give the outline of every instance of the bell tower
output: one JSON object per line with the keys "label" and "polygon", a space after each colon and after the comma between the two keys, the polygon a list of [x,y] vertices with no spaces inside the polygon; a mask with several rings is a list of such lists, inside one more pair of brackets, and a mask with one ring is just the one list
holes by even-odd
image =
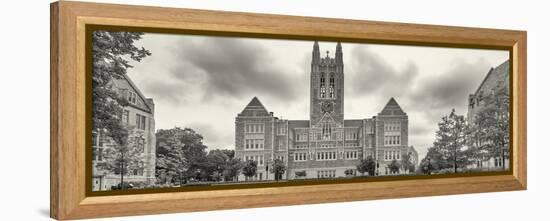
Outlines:
{"label": "bell tower", "polygon": [[328,50],[325,57],[321,57],[318,41],[315,41],[312,54],[310,85],[310,125],[314,127],[319,124],[322,119],[330,118],[338,125],[343,126],[344,118],[344,87],[344,70],[342,47],[339,41],[336,46],[335,58],[330,57],[330,53]]}

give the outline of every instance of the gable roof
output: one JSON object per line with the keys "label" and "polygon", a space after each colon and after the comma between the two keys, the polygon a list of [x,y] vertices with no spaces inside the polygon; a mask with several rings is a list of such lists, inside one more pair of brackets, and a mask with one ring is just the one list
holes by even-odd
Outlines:
{"label": "gable roof", "polygon": [[271,114],[269,112],[260,101],[257,97],[253,97],[252,99],[239,115],[240,116],[271,116]]}
{"label": "gable roof", "polygon": [[392,96],[390,99],[382,110],[378,115],[406,115],[406,114],[402,109],[395,99]]}
{"label": "gable roof", "polygon": [[336,124],[340,126],[344,126],[342,125],[341,125],[335,120],[334,119],[331,114],[327,113],[324,113],[318,121],[316,125],[316,126],[320,125],[324,122],[329,122],[333,124]]}
{"label": "gable roof", "polygon": [[145,111],[152,112],[153,110],[149,102],[153,102],[153,99],[148,98],[143,95],[143,94],[127,74],[123,74],[122,77],[123,78],[115,79],[114,80],[115,85],[118,85],[118,87],[125,87],[127,86],[123,86],[124,82],[128,85],[133,92],[137,94],[139,98],[142,102],[143,106],[139,105],[138,106],[134,105],[132,105]]}
{"label": "gable roof", "polygon": [[[489,81],[495,81],[499,79],[501,80],[508,81],[509,77],[509,60],[507,60],[495,68],[492,67],[486,75],[483,80],[475,91],[476,96],[479,92],[484,86]],[[505,86],[509,86],[506,82]]]}

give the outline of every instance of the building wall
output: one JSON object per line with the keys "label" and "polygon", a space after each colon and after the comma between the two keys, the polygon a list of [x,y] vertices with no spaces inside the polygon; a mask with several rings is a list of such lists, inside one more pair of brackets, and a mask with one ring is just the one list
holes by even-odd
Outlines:
{"label": "building wall", "polygon": [[[491,68],[484,79],[480,84],[474,93],[470,94],[468,100],[468,107],[467,120],[468,124],[473,125],[477,114],[485,105],[483,98],[488,94],[495,90],[503,87],[509,90],[509,62],[508,60],[494,68]],[[477,168],[481,170],[498,170],[502,169],[502,163],[503,161],[505,170],[509,169],[509,159],[505,157],[504,161],[499,157],[495,158],[481,159],[473,163],[469,168]]]}
{"label": "building wall", "polygon": [[[154,104],[153,100],[144,97],[127,76],[126,78],[113,81],[113,85],[120,94],[129,100],[129,105],[124,108],[125,112],[122,121],[131,127],[131,135],[130,139],[137,137],[143,137],[144,141],[143,152],[143,171],[137,171],[135,175],[132,171],[123,177],[125,182],[144,182],[152,185],[155,181],[156,149],[155,122],[154,113]],[[120,176],[109,171],[102,170],[97,167],[98,164],[104,163],[104,157],[94,156],[93,162],[93,183],[92,188],[94,191],[99,190],[108,190],[113,186],[120,184]],[[91,148],[105,150],[105,149],[114,147],[115,143],[108,137],[99,134],[98,138],[102,140],[101,145],[96,145]],[[141,122],[145,125],[140,127]]]}
{"label": "building wall", "polygon": [[[237,115],[235,123],[235,142],[236,157],[245,160],[253,156],[262,156],[257,175],[254,179],[273,179],[273,175],[267,172],[265,166],[273,159],[284,159],[287,166],[287,171],[283,178],[290,179],[343,177],[357,175],[356,167],[362,159],[372,156],[379,164],[379,169],[384,170],[391,161],[385,158],[384,152],[393,151],[400,154],[408,154],[408,117],[392,97],[388,103],[376,117],[356,120],[344,120],[344,77],[341,44],[337,43],[335,57],[331,58],[327,53],[326,57],[321,58],[317,42],[315,42],[312,56],[310,86],[310,120],[292,120],[278,119],[262,105],[258,98],[254,97],[241,113]],[[384,144],[384,125],[390,123],[399,123],[400,127],[399,132],[400,140],[399,145],[390,145]],[[265,140],[263,148],[259,149],[246,148],[246,139],[261,139]],[[261,124],[265,129],[263,133],[255,134],[246,133],[246,124]],[[334,87],[335,96],[330,96],[331,75],[335,78]],[[320,95],[320,89],[324,84],[327,90],[324,97]],[[326,124],[330,124],[330,132],[325,133]],[[332,104],[330,108],[324,107],[327,103]],[[283,128],[284,133],[279,133],[279,128]],[[320,80],[321,76],[325,76],[325,81]],[[382,171],[379,175],[389,175]],[[240,175],[239,180],[243,180],[244,176]],[[297,176],[304,172],[306,176]],[[346,174],[347,170],[352,174]]]}

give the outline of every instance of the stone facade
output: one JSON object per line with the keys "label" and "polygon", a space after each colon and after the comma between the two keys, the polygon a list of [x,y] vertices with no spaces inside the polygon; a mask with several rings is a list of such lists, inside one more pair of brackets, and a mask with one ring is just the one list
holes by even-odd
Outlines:
{"label": "stone facade", "polygon": [[[153,184],[155,180],[156,150],[155,125],[154,112],[155,107],[153,99],[145,97],[126,74],[123,79],[117,79],[112,82],[112,86],[116,89],[118,93],[126,98],[129,104],[124,110],[122,121],[127,124],[132,128],[130,139],[136,139],[136,145],[142,145],[144,157],[142,169],[131,171],[123,177],[125,182],[144,182],[148,184]],[[94,131],[92,140],[93,156],[93,171],[92,188],[94,191],[109,190],[120,183],[120,175],[110,172],[98,169],[97,165],[104,162],[103,152],[108,148],[112,148],[115,144],[109,137],[103,135],[102,131]]]}
{"label": "stone facade", "polygon": [[[237,115],[235,122],[235,145],[236,157],[246,161],[250,159],[258,161],[258,174],[251,179],[258,180],[274,180],[273,174],[268,173],[270,162],[274,159],[280,159],[284,161],[287,167],[287,172],[283,175],[283,179],[328,178],[341,177],[358,175],[356,168],[361,159],[365,159],[370,156],[378,163],[377,174],[382,175],[391,175],[387,166],[394,160],[400,161],[402,155],[411,153],[417,154],[413,147],[408,147],[408,116],[401,108],[394,98],[390,99],[380,113],[372,118],[344,120],[344,73],[343,54],[341,44],[337,44],[334,58],[330,57],[328,50],[326,57],[321,58],[318,43],[314,42],[311,65],[310,88],[310,120],[295,120],[279,119],[262,104],[258,98],[254,97],[241,113]],[[240,175],[239,180],[244,180],[244,176]]]}
{"label": "stone facade", "polygon": [[[488,94],[495,90],[503,87],[509,90],[509,69],[510,65],[508,60],[494,68],[491,68],[483,80],[474,93],[469,95],[468,106],[467,120],[468,124],[472,125],[478,112],[484,107],[483,97]],[[493,169],[502,168],[503,162],[505,167],[507,170],[509,167],[509,158],[505,157],[503,161],[501,156],[496,158],[482,159],[477,160],[468,168],[478,168],[491,170]],[[505,151],[509,151],[507,146]]]}

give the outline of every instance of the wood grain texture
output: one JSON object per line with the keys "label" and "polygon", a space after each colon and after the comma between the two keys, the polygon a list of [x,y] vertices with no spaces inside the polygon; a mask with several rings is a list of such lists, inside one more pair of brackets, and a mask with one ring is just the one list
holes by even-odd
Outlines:
{"label": "wood grain texture", "polygon": [[[58,2],[51,5],[51,103],[50,155],[51,217],[59,219],[69,219],[165,213],[302,204],[454,194],[518,190],[527,189],[526,80],[526,54],[527,40],[526,32],[521,31],[441,26],[305,17],[151,7],[69,2]],[[226,35],[294,39],[307,38],[376,43],[510,49],[512,65],[512,123],[512,175],[464,177],[378,182],[261,188],[114,196],[86,197],[85,184],[85,102],[86,96],[85,59],[85,26],[90,24],[135,27],[156,28],[160,31],[208,33]]]}

